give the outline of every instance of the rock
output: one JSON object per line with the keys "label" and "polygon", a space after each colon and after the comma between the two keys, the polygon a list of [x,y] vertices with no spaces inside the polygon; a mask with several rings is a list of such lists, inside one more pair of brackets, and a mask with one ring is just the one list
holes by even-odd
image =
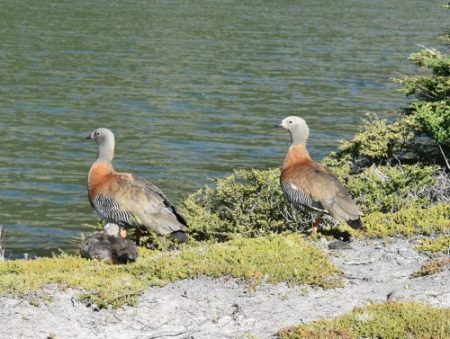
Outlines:
{"label": "rock", "polygon": [[331,250],[343,250],[350,249],[352,248],[348,242],[339,241],[335,241],[328,244],[328,248]]}

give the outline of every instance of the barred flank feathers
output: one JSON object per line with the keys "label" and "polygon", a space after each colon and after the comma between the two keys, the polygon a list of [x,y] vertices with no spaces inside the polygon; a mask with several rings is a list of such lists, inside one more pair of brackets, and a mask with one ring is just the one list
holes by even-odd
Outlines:
{"label": "barred flank feathers", "polygon": [[98,158],[91,167],[88,177],[88,196],[92,207],[105,221],[117,224],[125,228],[133,227],[140,231],[154,231],[162,235],[170,235],[177,231],[184,234],[173,236],[184,242],[187,238],[184,232],[187,226],[184,218],[158,187],[129,173],[117,172],[112,165],[115,144],[114,135],[108,128],[98,128],[87,139],[94,140],[98,145]]}

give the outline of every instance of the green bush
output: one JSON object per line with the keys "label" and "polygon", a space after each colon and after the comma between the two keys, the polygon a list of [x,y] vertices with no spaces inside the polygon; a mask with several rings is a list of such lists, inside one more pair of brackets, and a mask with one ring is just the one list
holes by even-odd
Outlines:
{"label": "green bush", "polygon": [[354,136],[352,140],[342,142],[338,152],[332,153],[325,159],[325,163],[334,167],[340,167],[343,163],[347,163],[355,170],[375,164],[379,165],[392,162],[397,163],[399,158],[408,151],[414,152],[413,141],[414,137],[420,126],[416,124],[411,117],[405,117],[390,124],[386,119],[379,119],[375,116],[369,116],[369,119],[365,121],[360,132]]}
{"label": "green bush", "polygon": [[403,85],[402,91],[407,95],[413,96],[420,101],[413,102],[410,109],[404,112],[413,116],[413,121],[419,125],[421,131],[430,134],[436,142],[440,144],[450,140],[450,56],[444,56],[436,50],[426,49],[418,53],[413,54],[410,59],[417,65],[428,71],[427,75],[406,76],[395,80]]}
{"label": "green bush", "polygon": [[[182,205],[182,209],[189,222],[191,236],[197,240],[208,240],[223,241],[238,236],[254,237],[259,235],[289,231],[302,231],[311,227],[313,215],[301,211],[290,205],[283,196],[279,182],[280,169],[258,170],[237,170],[233,175],[217,180],[214,188],[206,187],[188,197]],[[446,176],[439,175],[441,172],[437,166],[403,165],[405,166],[372,166],[357,174],[351,175],[348,169],[335,172],[366,215],[363,219],[365,225],[363,229],[367,235],[376,237],[401,233],[407,235],[428,233],[434,230],[441,231],[449,224],[440,219],[449,217],[447,209],[439,209],[432,213],[425,209],[439,202],[450,210],[450,204],[444,204],[447,192],[435,193],[442,185],[441,179],[450,181]],[[324,220],[322,226],[334,225],[331,221]],[[408,211],[404,217],[401,210]]]}
{"label": "green bush", "polygon": [[422,102],[414,104],[412,106],[415,112],[414,117],[414,121],[421,126],[421,129],[425,132],[430,133],[435,141],[440,144],[444,143],[450,139],[450,99],[445,101],[428,103],[430,102]]}
{"label": "green bush", "polygon": [[413,54],[410,59],[417,65],[423,68],[427,74],[406,76],[394,80],[402,85],[401,91],[409,96],[413,96],[417,99],[407,108],[401,111],[402,115],[392,122],[372,116],[364,123],[360,132],[351,140],[342,142],[339,151],[330,154],[325,161],[334,167],[349,167],[354,173],[374,164],[378,165],[385,164],[434,164],[445,165],[438,144],[442,146],[445,152],[449,150],[448,142],[450,138],[450,57],[433,50],[426,49],[418,53]]}
{"label": "green bush", "polygon": [[450,57],[444,56],[436,50],[425,49],[422,51],[411,55],[410,60],[418,66],[425,70],[428,74],[424,75],[405,76],[401,78],[396,78],[395,81],[403,85],[402,92],[409,96],[415,96],[417,99],[425,101],[438,101],[448,99],[450,95]]}
{"label": "green bush", "polygon": [[409,59],[418,66],[423,68],[430,69],[433,74],[437,76],[446,76],[446,77],[450,76],[450,56],[443,56],[439,51],[432,49],[425,49],[417,53],[412,54]]}
{"label": "green bush", "polygon": [[441,252],[447,254],[450,252],[450,235],[443,235],[433,239],[423,239],[421,244],[416,247],[421,251],[425,251],[434,253]]}
{"label": "green bush", "polygon": [[304,227],[310,227],[309,223],[305,224],[311,217],[295,209],[284,198],[279,183],[280,169],[259,170],[252,169],[250,170],[239,170],[230,176],[215,180],[215,188],[206,187],[189,196],[183,203],[181,208],[188,221],[191,236],[198,240],[205,240],[212,239],[222,241],[230,239],[238,235],[250,237],[266,234],[300,230]]}
{"label": "green bush", "polygon": [[413,204],[415,205],[428,206],[432,203],[429,193],[426,189],[436,184],[437,181],[435,177],[439,168],[435,166],[403,165],[405,166],[372,166],[358,174],[349,176],[346,184],[349,191],[352,195],[358,197],[357,200],[364,213],[383,212],[381,213],[394,212]]}

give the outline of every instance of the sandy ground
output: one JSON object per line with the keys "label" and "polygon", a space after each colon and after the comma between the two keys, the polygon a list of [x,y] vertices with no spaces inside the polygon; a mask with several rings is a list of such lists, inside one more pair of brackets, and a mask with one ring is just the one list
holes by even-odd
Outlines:
{"label": "sandy ground", "polygon": [[[140,296],[138,307],[126,307],[118,310],[89,308],[76,300],[77,290],[60,291],[56,286],[49,286],[44,290],[55,299],[46,305],[31,306],[29,300],[17,299],[4,295],[0,297],[0,338],[270,338],[279,328],[343,314],[356,306],[363,305],[371,301],[384,302],[390,293],[393,299],[420,301],[443,307],[450,307],[450,273],[448,269],[436,275],[411,279],[410,274],[419,269],[421,265],[430,259],[426,256],[418,253],[414,248],[414,244],[402,239],[391,239],[387,241],[353,241],[350,249],[328,250],[334,262],[344,273],[346,287],[332,290],[314,289],[302,286],[291,288],[285,285],[263,285],[253,290],[233,279],[218,279],[200,278],[172,283],[163,288],[150,288]],[[327,249],[327,242],[320,244]]]}

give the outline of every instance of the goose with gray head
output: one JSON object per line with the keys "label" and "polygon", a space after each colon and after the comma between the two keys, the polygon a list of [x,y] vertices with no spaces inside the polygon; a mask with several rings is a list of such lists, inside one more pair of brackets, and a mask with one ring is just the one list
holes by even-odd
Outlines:
{"label": "goose with gray head", "polygon": [[154,231],[162,235],[168,235],[181,242],[187,241],[186,231],[187,227],[186,220],[160,189],[151,183],[129,173],[117,172],[111,164],[114,156],[115,140],[113,132],[106,128],[97,128],[86,138],[96,142],[98,146],[98,155],[88,174],[88,196],[91,206],[105,221],[117,224],[123,228],[134,227],[136,231],[137,243],[141,232]]}
{"label": "goose with gray head", "polygon": [[309,128],[304,119],[295,116],[291,116],[282,120],[280,126],[290,132],[291,140],[291,144],[286,155],[282,168],[280,180],[281,186],[285,196],[294,206],[312,213],[317,214],[312,229],[313,233],[317,232],[321,219],[324,214],[328,214],[339,221],[345,222],[354,228],[362,228],[362,223],[360,217],[363,213],[349,195],[344,187],[336,176],[325,166],[312,160],[308,152],[306,145],[309,134]]}

